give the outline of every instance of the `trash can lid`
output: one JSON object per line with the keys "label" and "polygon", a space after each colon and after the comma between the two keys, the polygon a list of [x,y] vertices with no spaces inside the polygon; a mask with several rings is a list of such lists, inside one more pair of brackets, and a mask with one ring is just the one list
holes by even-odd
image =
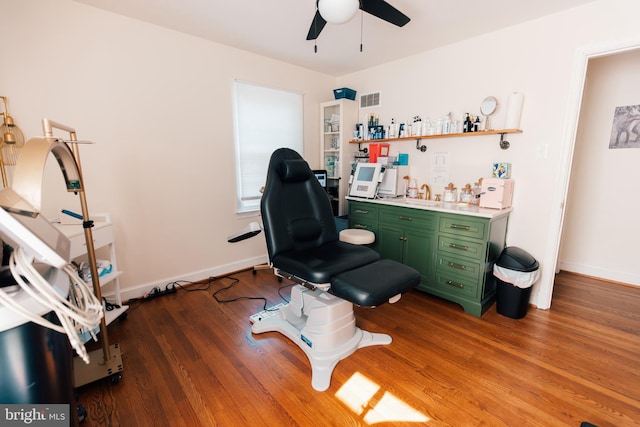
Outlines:
{"label": "trash can lid", "polygon": [[496,262],[498,266],[522,272],[531,272],[537,270],[539,265],[538,261],[527,252],[520,248],[511,246],[504,249]]}

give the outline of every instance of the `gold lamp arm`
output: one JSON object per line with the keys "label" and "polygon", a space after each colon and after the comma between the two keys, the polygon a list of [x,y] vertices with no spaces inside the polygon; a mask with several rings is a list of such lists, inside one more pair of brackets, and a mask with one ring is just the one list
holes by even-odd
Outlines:
{"label": "gold lamp arm", "polygon": [[[72,127],[44,118],[42,121],[42,126],[45,138],[54,138],[53,133],[54,128],[68,132],[70,137],[69,143],[76,164],[79,185],[75,191],[79,195],[83,219],[83,225],[85,237],[93,287],[95,296],[102,302],[102,297],[92,232],[93,222],[90,218],[86,197],[84,190],[84,185],[76,130]],[[107,362],[111,361],[110,349],[106,326],[106,319],[103,317],[100,324],[104,361]]]}
{"label": "gold lamp arm", "polygon": [[[2,153],[0,149],[0,171],[2,179],[3,187],[6,188],[8,187],[8,181],[5,168],[4,160],[2,157]],[[8,109],[7,98],[4,96],[0,96],[4,102],[5,110],[3,113],[3,123],[7,125],[9,115],[8,114]],[[0,140],[0,143],[4,143],[4,141],[7,136],[11,137],[12,135],[7,131],[6,134],[2,136],[2,140]],[[8,124],[7,127],[8,130]]]}
{"label": "gold lamp arm", "polygon": [[4,144],[16,144],[16,136],[12,133],[11,128],[16,126],[13,118],[9,115],[8,100],[6,96],[0,96],[4,103],[4,107],[5,111],[3,112],[4,122],[6,126],[6,132],[2,136]]}

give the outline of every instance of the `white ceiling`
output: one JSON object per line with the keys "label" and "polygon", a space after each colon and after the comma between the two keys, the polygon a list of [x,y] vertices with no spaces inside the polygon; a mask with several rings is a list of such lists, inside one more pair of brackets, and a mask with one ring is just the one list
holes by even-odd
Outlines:
{"label": "white ceiling", "polygon": [[[387,0],[392,5],[412,19],[408,24],[400,28],[367,14],[358,13],[352,21],[342,25],[327,24],[317,40],[318,53],[314,53],[314,42],[305,39],[316,8],[316,0],[74,0],[81,3],[231,46],[335,76],[344,75],[383,63],[486,33],[590,2],[595,0]],[[362,21],[363,52],[360,51]]]}

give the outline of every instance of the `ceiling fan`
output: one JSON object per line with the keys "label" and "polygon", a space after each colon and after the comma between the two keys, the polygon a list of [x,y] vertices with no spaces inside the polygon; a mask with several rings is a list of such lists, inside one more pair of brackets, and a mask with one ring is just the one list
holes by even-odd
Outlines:
{"label": "ceiling fan", "polygon": [[350,21],[359,9],[397,26],[401,27],[407,24],[411,19],[384,0],[316,0],[316,12],[312,22],[307,36],[307,40],[316,40],[327,22],[335,24],[340,24]]}

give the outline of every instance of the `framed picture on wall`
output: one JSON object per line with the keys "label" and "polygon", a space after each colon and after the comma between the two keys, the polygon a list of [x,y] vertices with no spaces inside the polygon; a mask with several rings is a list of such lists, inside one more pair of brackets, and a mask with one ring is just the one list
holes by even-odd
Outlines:
{"label": "framed picture on wall", "polygon": [[625,148],[640,148],[640,105],[626,106],[616,107],[615,109],[609,146],[610,149]]}

